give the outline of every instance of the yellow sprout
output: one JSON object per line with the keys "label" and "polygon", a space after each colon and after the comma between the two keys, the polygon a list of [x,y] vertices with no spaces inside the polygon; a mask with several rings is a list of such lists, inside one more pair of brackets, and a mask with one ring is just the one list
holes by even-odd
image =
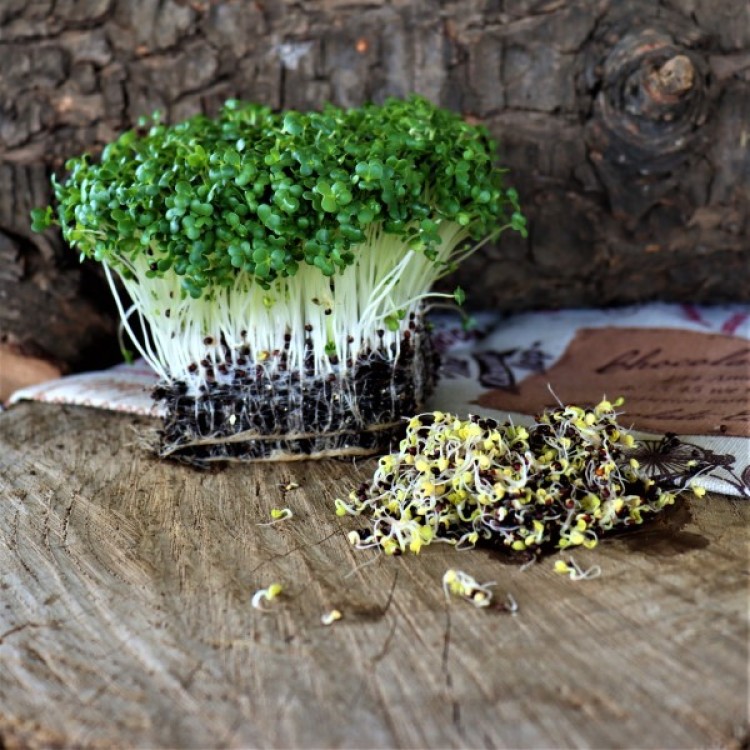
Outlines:
{"label": "yellow sprout", "polygon": [[273,583],[265,589],[260,589],[255,592],[251,600],[251,606],[256,609],[263,611],[270,611],[263,607],[263,600],[270,602],[277,598],[282,593],[283,589],[282,585],[278,583]]}
{"label": "yellow sprout", "polygon": [[326,626],[332,625],[335,622],[342,619],[342,613],[338,609],[334,609],[324,614],[321,617],[321,623]]}
{"label": "yellow sprout", "polygon": [[293,512],[288,508],[272,508],[270,512],[272,520],[269,522],[258,524],[262,526],[268,526],[293,518]]}
{"label": "yellow sprout", "polygon": [[572,557],[566,562],[562,560],[557,560],[554,565],[554,571],[559,574],[566,575],[573,581],[587,580],[599,577],[601,574],[601,566],[595,565],[584,571]]}
{"label": "yellow sprout", "polygon": [[347,539],[352,546],[355,546],[359,544],[361,540],[360,535],[357,531],[350,531],[347,535]]}
{"label": "yellow sprout", "polygon": [[706,489],[703,487],[695,484],[691,484],[691,488],[693,493],[696,497],[700,498],[704,497],[706,493]]}
{"label": "yellow sprout", "polygon": [[605,413],[612,411],[612,404],[608,400],[604,399],[598,404],[596,406],[594,410],[596,415],[600,416]]}
{"label": "yellow sprout", "polygon": [[492,582],[481,584],[468,574],[460,570],[450,569],[445,572],[442,580],[443,584],[443,589],[447,599],[452,595],[466,600],[478,607],[486,607],[490,605],[492,598],[492,593],[490,588],[496,584]]}
{"label": "yellow sprout", "polygon": [[356,513],[352,507],[339,498],[336,498],[334,501],[335,511],[337,516],[343,516],[349,514],[355,515]]}

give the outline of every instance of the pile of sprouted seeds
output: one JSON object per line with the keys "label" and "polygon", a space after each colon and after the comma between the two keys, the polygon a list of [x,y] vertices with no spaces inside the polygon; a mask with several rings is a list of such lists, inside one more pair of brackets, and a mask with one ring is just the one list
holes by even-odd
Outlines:
{"label": "pile of sprouted seeds", "polygon": [[635,525],[675,502],[677,493],[664,488],[647,476],[631,453],[636,440],[616,422],[620,398],[613,404],[605,399],[591,409],[563,405],[540,414],[531,428],[474,416],[466,420],[439,411],[411,418],[398,452],[382,457],[372,480],[349,494],[348,501],[336,499],[336,514],[369,517],[368,529],[350,532],[349,541],[359,549],[375,548],[391,556],[408,550],[417,554],[423,546],[440,541],[464,548],[486,543],[529,557],[538,552],[595,546],[601,535],[612,530]]}

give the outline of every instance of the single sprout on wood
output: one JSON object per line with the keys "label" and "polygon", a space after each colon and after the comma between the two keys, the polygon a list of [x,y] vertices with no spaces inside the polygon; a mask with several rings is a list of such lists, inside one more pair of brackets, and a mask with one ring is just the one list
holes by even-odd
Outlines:
{"label": "single sprout on wood", "polygon": [[270,611],[263,605],[263,601],[270,602],[279,597],[283,590],[282,584],[277,583],[273,583],[266,588],[257,590],[253,595],[251,599],[251,606],[256,609],[263,611]]}
{"label": "single sprout on wood", "polygon": [[326,626],[330,626],[335,622],[342,619],[342,613],[337,609],[333,609],[328,612],[324,613],[321,617],[321,623]]}
{"label": "single sprout on wood", "polygon": [[[440,296],[429,289],[481,244],[509,228],[526,233],[515,190],[504,187],[503,171],[494,165],[495,147],[486,131],[418,97],[346,110],[328,106],[321,112],[276,114],[264,107],[230,100],[214,120],[201,115],[171,127],[156,121],[147,129],[129,131],[105,148],[98,162],[85,155],[68,161],[65,180],[52,179],[58,207],[33,211],[34,230],[58,223],[66,240],[82,254],[103,263],[124,324],[136,347],[162,379],[153,396],[167,407],[158,453],[198,464],[216,460],[246,460],[377,453],[400,428],[401,416],[417,412],[435,383],[436,358],[423,321],[428,300]],[[132,303],[121,300],[112,275],[119,275]],[[462,303],[465,295],[458,289],[454,301]]]}
{"label": "single sprout on wood", "polygon": [[444,591],[447,601],[451,595],[462,598],[480,609],[491,605],[493,594],[490,587],[496,586],[495,581],[481,584],[470,575],[460,570],[448,569],[442,579]]}
{"label": "single sprout on wood", "polygon": [[599,577],[602,571],[600,566],[594,565],[584,571],[579,565],[571,556],[566,563],[564,560],[557,560],[554,565],[554,571],[559,574],[568,576],[572,581],[588,580]]}
{"label": "single sprout on wood", "polygon": [[292,510],[288,508],[271,508],[270,515],[272,520],[258,524],[261,526],[270,526],[291,519],[294,515]]}

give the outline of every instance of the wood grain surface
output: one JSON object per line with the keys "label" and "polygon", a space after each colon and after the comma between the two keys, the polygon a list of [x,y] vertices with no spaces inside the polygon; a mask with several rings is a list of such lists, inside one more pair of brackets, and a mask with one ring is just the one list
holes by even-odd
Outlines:
{"label": "wood grain surface", "polygon": [[[552,572],[553,557],[524,570],[488,552],[431,547],[418,556],[386,558],[351,549],[344,534],[358,524],[334,516],[332,500],[369,475],[373,461],[236,466],[210,474],[152,460],[136,447],[138,433],[152,423],[90,409],[23,403],[0,415],[0,747],[368,747],[636,747],[643,748],[748,747],[748,524],[750,503],[721,497],[690,500],[664,521],[574,555],[581,566],[601,565],[602,577],[576,583]],[[477,609],[461,601],[445,602],[440,579],[448,567],[464,569],[481,581],[495,580],[498,601],[510,592],[518,603],[517,614]],[[252,593],[276,580],[284,585],[284,595],[263,614],[249,606]],[[293,509],[292,520],[266,527],[272,506]],[[335,606],[344,618],[326,628],[319,618]]]}

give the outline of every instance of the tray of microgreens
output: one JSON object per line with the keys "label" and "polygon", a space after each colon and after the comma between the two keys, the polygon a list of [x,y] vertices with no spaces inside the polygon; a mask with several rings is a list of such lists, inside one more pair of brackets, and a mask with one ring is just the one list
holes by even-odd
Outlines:
{"label": "tray of microgreens", "polygon": [[214,461],[272,460],[381,453],[403,434],[404,418],[417,414],[434,387],[438,362],[425,317],[431,303],[443,295],[462,303],[463,293],[437,295],[432,286],[482,243],[508,229],[526,233],[515,190],[506,186],[504,170],[497,166],[495,145],[485,129],[418,97],[346,109],[329,106],[318,112],[275,112],[258,105],[229,100],[216,117],[198,116],[170,126],[156,119],[118,137],[96,158],[84,155],[68,160],[64,176],[53,179],[55,205],[32,212],[36,231],[56,223],[72,249],[102,264],[120,311],[123,328],[161,380],[153,395],[165,414],[155,447],[158,454],[203,466]]}

